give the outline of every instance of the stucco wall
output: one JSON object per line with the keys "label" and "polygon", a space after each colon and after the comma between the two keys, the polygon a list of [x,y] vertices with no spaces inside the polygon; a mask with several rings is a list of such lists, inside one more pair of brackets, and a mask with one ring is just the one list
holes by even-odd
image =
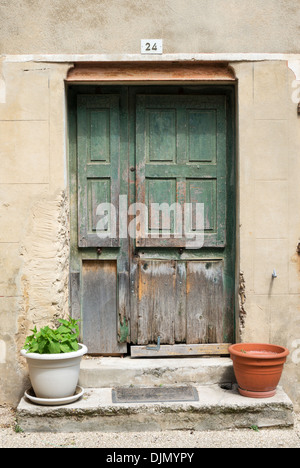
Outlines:
{"label": "stucco wall", "polygon": [[[242,276],[241,293],[245,295],[242,312],[244,323],[240,325],[242,341],[278,343],[289,348],[290,352],[282,382],[290,396],[296,402],[300,402],[298,353],[300,326],[300,255],[296,252],[300,234],[300,140],[299,121],[295,99],[297,91],[294,73],[289,69],[286,62],[263,62],[233,65],[238,79],[238,158],[239,226],[238,239],[239,243],[240,269]],[[272,274],[275,268],[278,277],[273,279]]]}
{"label": "stucco wall", "polygon": [[0,337],[0,403],[16,404],[22,393],[27,372],[19,358],[19,351],[34,322],[40,327],[57,317],[68,313],[68,275],[69,245],[68,198],[66,188],[65,111],[64,79],[68,65],[45,65],[10,63],[2,64],[1,70],[3,91],[0,106],[0,159],[1,163],[0,184],[0,312],[1,316]]}
{"label": "stucco wall", "polygon": [[[275,61],[267,57],[233,59],[232,54],[259,53],[291,54],[299,51],[300,5],[294,0],[151,0],[86,1],[80,0],[1,0],[0,5],[0,247],[0,404],[17,404],[26,384],[27,374],[18,353],[33,322],[40,326],[68,312],[69,224],[65,87],[64,80],[70,64],[62,54],[83,54],[80,60],[95,60],[90,54],[102,54],[103,59],[116,60],[140,60],[140,39],[150,37],[163,38],[168,60],[178,60],[185,54],[197,55],[206,53],[226,55],[237,76],[237,116],[238,130],[237,147],[238,169],[238,269],[241,273],[241,318],[238,324],[243,340],[275,342],[287,346],[291,351],[283,377],[284,388],[299,408],[300,404],[299,384],[300,376],[300,256],[296,251],[300,235],[300,132],[297,111],[297,81],[284,56]],[[50,54],[48,60],[34,54]],[[279,276],[272,281],[273,268]],[[295,63],[300,69],[299,57],[294,57]],[[59,64],[51,54],[59,54]]]}
{"label": "stucco wall", "polygon": [[105,54],[128,53],[140,53],[140,38],[164,38],[164,53],[235,52],[257,52],[294,53],[299,51],[299,36],[300,10],[298,2],[294,0],[159,0],[37,0],[1,0],[0,5],[1,26],[0,31],[0,52],[7,54],[34,54],[45,53],[49,54],[76,53],[84,54],[99,53]]}

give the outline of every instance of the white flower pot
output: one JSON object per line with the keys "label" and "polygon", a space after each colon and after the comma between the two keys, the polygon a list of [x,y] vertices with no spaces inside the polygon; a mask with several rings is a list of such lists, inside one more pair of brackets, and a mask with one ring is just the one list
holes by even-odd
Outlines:
{"label": "white flower pot", "polygon": [[75,392],[79,377],[80,363],[83,355],[87,353],[87,348],[84,344],[79,344],[79,350],[73,352],[57,354],[48,354],[28,353],[22,348],[21,355],[25,357],[27,361],[31,383],[36,397],[49,399],[54,398],[63,398],[72,396]]}

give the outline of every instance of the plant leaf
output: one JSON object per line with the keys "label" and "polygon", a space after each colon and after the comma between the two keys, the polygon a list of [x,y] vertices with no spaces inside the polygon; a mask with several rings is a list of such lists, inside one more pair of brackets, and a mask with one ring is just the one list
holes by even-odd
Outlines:
{"label": "plant leaf", "polygon": [[78,342],[76,341],[71,341],[71,342],[70,344],[73,350],[76,351],[79,349]]}
{"label": "plant leaf", "polygon": [[59,343],[56,342],[50,341],[49,346],[49,350],[51,354],[56,354],[61,352]]}
{"label": "plant leaf", "polygon": [[67,353],[71,351],[72,351],[72,348],[71,350],[69,345],[64,343],[60,343],[59,345],[60,349],[63,353]]}
{"label": "plant leaf", "polygon": [[39,340],[41,341],[37,342],[38,348],[38,353],[43,354],[45,346],[46,346],[47,342],[47,340],[45,339],[43,340]]}
{"label": "plant leaf", "polygon": [[67,327],[63,325],[61,325],[57,330],[57,332],[61,334],[66,333],[70,333],[70,329]]}

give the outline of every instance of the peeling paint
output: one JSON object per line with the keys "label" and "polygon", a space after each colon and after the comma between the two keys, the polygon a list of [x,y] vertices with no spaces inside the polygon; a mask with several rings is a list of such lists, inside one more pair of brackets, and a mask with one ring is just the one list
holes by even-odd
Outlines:
{"label": "peeling paint", "polygon": [[129,323],[124,316],[123,321],[122,323],[120,320],[119,335],[119,342],[122,343],[126,343],[129,336]]}
{"label": "peeling paint", "polygon": [[297,57],[297,59],[288,60],[288,68],[293,71],[294,74],[297,81],[300,80],[300,61]]}

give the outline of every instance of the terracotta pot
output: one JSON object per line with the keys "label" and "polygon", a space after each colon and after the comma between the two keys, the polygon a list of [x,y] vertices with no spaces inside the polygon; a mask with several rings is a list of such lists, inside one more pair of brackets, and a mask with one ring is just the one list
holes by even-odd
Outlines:
{"label": "terracotta pot", "polygon": [[282,373],[283,367],[289,352],[285,347],[268,344],[246,343],[240,343],[229,346],[230,356],[232,360],[235,374],[238,385],[238,390],[241,395],[253,398],[268,398],[274,396]]}

